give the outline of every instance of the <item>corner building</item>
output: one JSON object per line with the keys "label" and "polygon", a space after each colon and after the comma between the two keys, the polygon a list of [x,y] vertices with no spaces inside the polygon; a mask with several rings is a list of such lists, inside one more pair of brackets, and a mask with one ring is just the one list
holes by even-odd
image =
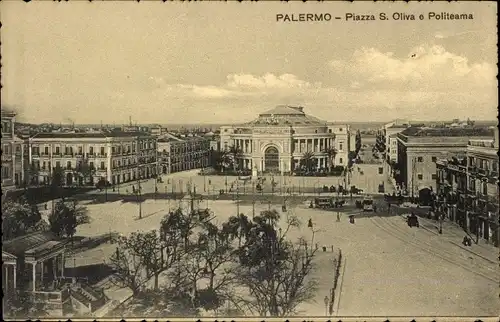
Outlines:
{"label": "corner building", "polygon": [[250,169],[259,173],[268,172],[279,173],[289,173],[299,168],[300,162],[306,152],[310,152],[316,160],[318,169],[329,167],[329,158],[326,150],[334,147],[337,151],[334,164],[347,166],[350,134],[348,125],[330,125],[326,122],[306,114],[303,107],[281,105],[261,114],[253,121],[240,125],[221,127],[220,135],[221,139],[221,149],[227,151],[233,146],[238,148],[241,152],[238,161],[240,169]]}

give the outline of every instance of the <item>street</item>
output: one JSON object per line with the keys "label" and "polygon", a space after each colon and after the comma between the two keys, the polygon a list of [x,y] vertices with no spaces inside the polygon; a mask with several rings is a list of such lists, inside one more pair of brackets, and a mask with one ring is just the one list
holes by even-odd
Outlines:
{"label": "street", "polygon": [[[309,208],[309,201],[301,201],[295,206],[289,205],[286,213],[281,212],[281,204],[259,201],[255,202],[255,215],[266,209],[276,209],[282,216],[281,225],[285,225],[286,216],[295,215],[303,222],[301,228],[290,230],[288,236],[294,242],[300,237],[311,240],[311,231],[307,226],[307,220],[312,219],[316,230],[315,241],[320,248],[316,259],[317,265],[311,276],[319,282],[317,291],[313,301],[299,304],[298,314],[323,316],[325,312],[324,297],[328,296],[333,284],[332,248],[342,250],[345,266],[337,288],[334,315],[382,315],[386,314],[416,316],[424,312],[429,315],[470,315],[493,314],[498,312],[497,290],[498,286],[497,266],[491,261],[486,261],[484,257],[494,258],[496,248],[483,246],[479,257],[459,247],[461,233],[458,227],[447,225],[443,235],[432,232],[433,224],[423,220],[421,228],[409,228],[401,216],[387,216],[383,200],[376,200],[380,210],[376,213],[362,213],[351,205],[339,209],[342,221],[336,222],[336,211]],[[85,237],[98,236],[115,232],[126,235],[136,231],[147,231],[157,228],[164,214],[169,210],[180,206],[186,210],[190,203],[188,199],[173,200],[163,199],[145,199],[141,206],[143,218],[139,219],[139,205],[134,202],[115,201],[104,203],[84,202],[92,219],[90,223],[78,227],[77,235]],[[251,218],[253,213],[252,203],[243,202],[238,206],[233,200],[209,200],[195,201],[195,207],[210,208],[215,214],[214,222],[220,224],[238,211]],[[104,264],[114,250],[114,245],[105,244],[76,255],[77,258],[67,257],[67,267]],[[195,182],[203,188],[203,177],[192,173],[181,173],[163,178],[164,182],[178,180]],[[225,177],[211,177],[211,184],[218,189],[225,186]],[[143,193],[154,192],[154,180],[142,182]],[[353,177],[362,188],[362,180],[369,177],[365,174]],[[351,213],[356,215],[355,224],[350,224],[348,218]],[[367,171],[378,171],[373,167],[360,166]],[[378,178],[368,182],[376,186]],[[131,187],[122,187],[120,193],[127,189],[131,191]],[[305,182],[311,183],[313,178],[305,178]],[[325,245],[327,252],[320,250]]]}

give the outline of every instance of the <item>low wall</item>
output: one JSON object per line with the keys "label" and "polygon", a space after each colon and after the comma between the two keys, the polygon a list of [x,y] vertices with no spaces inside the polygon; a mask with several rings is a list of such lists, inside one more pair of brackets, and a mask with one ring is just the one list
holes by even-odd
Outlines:
{"label": "low wall", "polygon": [[334,304],[336,300],[336,295],[339,284],[339,278],[341,273],[341,269],[343,260],[343,255],[341,250],[339,248],[339,252],[337,256],[334,260],[334,269],[333,282],[333,286],[331,290],[330,299],[329,306],[328,304],[329,310],[329,316],[333,315],[334,308]]}

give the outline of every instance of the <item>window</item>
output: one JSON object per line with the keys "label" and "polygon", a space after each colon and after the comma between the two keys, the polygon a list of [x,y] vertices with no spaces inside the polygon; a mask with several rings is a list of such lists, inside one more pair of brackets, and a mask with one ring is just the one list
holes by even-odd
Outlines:
{"label": "window", "polygon": [[339,131],[342,132],[343,130],[343,128],[339,128]]}
{"label": "window", "polygon": [[101,170],[104,170],[105,168],[105,163],[103,162],[101,162],[100,166]]}
{"label": "window", "polygon": [[60,162],[61,161],[56,161],[56,168],[60,168],[61,167]]}
{"label": "window", "polygon": [[79,146],[81,147],[78,147],[78,154],[81,154],[79,155],[83,154],[83,147]]}
{"label": "window", "polygon": [[343,151],[343,142],[339,142],[339,150],[342,151]]}
{"label": "window", "polygon": [[329,133],[332,133],[332,129],[329,129]]}
{"label": "window", "polygon": [[44,152],[47,156],[49,153],[49,147],[45,147],[44,150]]}
{"label": "window", "polygon": [[92,155],[94,154],[94,147],[89,147],[89,154]]}
{"label": "window", "polygon": [[90,162],[89,164],[89,168],[92,169],[94,169],[94,162]]}
{"label": "window", "polygon": [[422,174],[418,174],[417,176],[418,180],[422,180],[423,179],[423,175]]}
{"label": "window", "polygon": [[437,157],[434,156],[430,159],[432,159],[432,162],[436,162],[437,161]]}
{"label": "window", "polygon": [[339,158],[339,163],[342,164],[343,164],[343,158]]}
{"label": "window", "polygon": [[100,148],[100,153],[101,155],[105,155],[105,148],[103,147]]}
{"label": "window", "polygon": [[56,147],[55,150],[56,148],[56,154],[60,154],[60,147]]}
{"label": "window", "polygon": [[71,161],[67,161],[67,169],[71,169]]}
{"label": "window", "polygon": [[46,163],[44,160],[42,168],[44,171],[46,168]]}
{"label": "window", "polygon": [[423,157],[418,157],[417,160],[417,162],[423,162]]}
{"label": "window", "polygon": [[383,167],[379,167],[378,169],[378,173],[381,174],[383,174]]}
{"label": "window", "polygon": [[432,174],[431,177],[434,181],[435,180],[437,179],[437,175],[436,174]]}

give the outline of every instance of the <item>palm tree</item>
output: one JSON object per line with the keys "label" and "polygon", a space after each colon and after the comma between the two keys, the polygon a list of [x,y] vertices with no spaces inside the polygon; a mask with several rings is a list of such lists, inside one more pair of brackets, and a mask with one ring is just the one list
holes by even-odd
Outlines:
{"label": "palm tree", "polygon": [[233,146],[230,147],[228,151],[231,156],[232,156],[233,160],[233,170],[236,171],[239,165],[239,161],[241,158],[242,154],[242,150],[238,147],[233,145]]}
{"label": "palm tree", "polygon": [[314,169],[315,162],[314,153],[310,151],[306,151],[302,156],[301,161],[301,166],[304,167],[305,167],[306,171],[313,171]]}
{"label": "palm tree", "polygon": [[324,152],[325,153],[328,155],[329,161],[329,171],[330,173],[335,165],[335,158],[338,153],[337,149],[336,148],[331,146],[332,147],[327,147]]}

